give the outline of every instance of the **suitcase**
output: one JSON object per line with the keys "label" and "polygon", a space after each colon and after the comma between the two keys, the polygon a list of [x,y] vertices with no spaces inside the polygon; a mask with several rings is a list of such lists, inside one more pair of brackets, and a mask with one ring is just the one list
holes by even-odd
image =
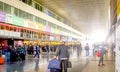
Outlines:
{"label": "suitcase", "polygon": [[0,65],[3,65],[5,62],[5,58],[1,57],[0,58]]}

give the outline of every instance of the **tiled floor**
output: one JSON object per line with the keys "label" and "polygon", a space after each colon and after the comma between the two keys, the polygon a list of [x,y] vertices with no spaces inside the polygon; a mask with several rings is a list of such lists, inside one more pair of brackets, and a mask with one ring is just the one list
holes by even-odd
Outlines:
{"label": "tiled floor", "polygon": [[[74,54],[72,54],[72,56],[70,60],[71,60],[72,64],[72,68],[67,71],[72,72],[114,72],[114,60],[112,59],[110,58],[112,57],[106,56],[104,63],[105,61],[106,66],[100,67],[97,66],[98,62],[98,58],[93,57],[92,54],[88,57],[85,57],[84,51],[83,51],[81,56],[79,57],[77,57],[76,53]],[[49,56],[45,55],[43,57],[42,55],[40,59],[33,59],[33,58],[32,56],[28,56],[26,61],[22,62],[18,62],[13,64],[10,64],[0,65],[0,72],[49,72],[48,68],[47,70],[48,62],[52,57],[53,56]]]}
{"label": "tiled floor", "polygon": [[102,67],[97,66],[99,61],[100,60],[96,60],[92,59],[94,60],[90,60],[89,64],[86,66],[82,72],[115,72],[115,67],[114,60],[106,60],[108,59],[104,60],[104,62],[105,66],[100,66]]}

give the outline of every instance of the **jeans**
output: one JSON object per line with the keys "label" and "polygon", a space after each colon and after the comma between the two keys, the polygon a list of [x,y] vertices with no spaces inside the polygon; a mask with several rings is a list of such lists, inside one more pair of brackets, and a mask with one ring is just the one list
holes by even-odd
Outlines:
{"label": "jeans", "polygon": [[101,64],[102,63],[103,65],[103,57],[100,57],[99,64]]}
{"label": "jeans", "polygon": [[89,56],[89,50],[86,50],[86,56]]}
{"label": "jeans", "polygon": [[69,60],[61,60],[61,68],[60,72],[67,72],[67,61]]}
{"label": "jeans", "polygon": [[39,59],[39,53],[37,51],[35,55],[34,56],[34,57],[38,56]]}

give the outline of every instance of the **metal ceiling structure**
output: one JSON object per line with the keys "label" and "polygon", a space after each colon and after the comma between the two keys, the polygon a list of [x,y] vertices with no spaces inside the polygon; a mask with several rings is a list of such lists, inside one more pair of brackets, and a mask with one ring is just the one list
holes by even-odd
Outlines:
{"label": "metal ceiling structure", "polygon": [[81,32],[85,34],[89,35],[94,31],[98,30],[102,30],[106,32],[107,32],[108,28],[109,18],[109,10],[110,0],[35,0],[44,6],[58,15],[68,20],[72,25],[72,26]]}

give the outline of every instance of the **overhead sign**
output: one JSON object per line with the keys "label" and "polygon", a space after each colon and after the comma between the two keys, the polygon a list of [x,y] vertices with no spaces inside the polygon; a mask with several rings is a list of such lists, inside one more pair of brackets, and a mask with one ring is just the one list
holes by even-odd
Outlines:
{"label": "overhead sign", "polygon": [[45,28],[44,31],[49,32],[51,32],[51,27],[47,25],[48,26],[43,27]]}
{"label": "overhead sign", "polygon": [[20,35],[20,32],[16,32],[4,30],[0,30],[0,35],[2,36],[15,37],[20,37],[21,33]]}
{"label": "overhead sign", "polygon": [[6,16],[5,12],[1,12],[0,10],[0,22],[5,22],[6,20]]}
{"label": "overhead sign", "polygon": [[23,19],[16,16],[13,16],[13,24],[19,26],[24,26],[24,20]]}
{"label": "overhead sign", "polygon": [[34,22],[27,20],[28,24],[28,26],[29,28],[36,29],[36,25],[35,22]]}

